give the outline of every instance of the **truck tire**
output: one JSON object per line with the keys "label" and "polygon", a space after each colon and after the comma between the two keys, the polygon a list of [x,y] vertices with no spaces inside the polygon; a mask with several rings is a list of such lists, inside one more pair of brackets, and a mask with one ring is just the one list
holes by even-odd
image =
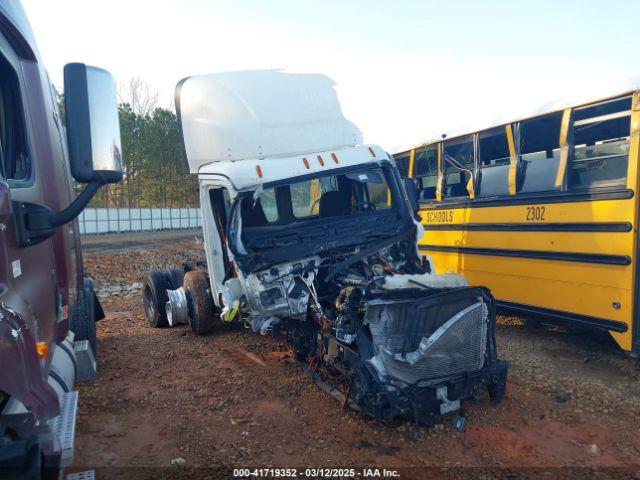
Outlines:
{"label": "truck tire", "polygon": [[97,358],[96,312],[96,299],[93,284],[90,279],[85,278],[83,282],[84,287],[83,298],[79,299],[74,308],[70,320],[70,328],[74,333],[76,341],[83,340],[88,340],[93,352],[95,358]]}
{"label": "truck tire", "polygon": [[184,276],[184,288],[188,298],[190,299],[191,307],[189,310],[189,324],[194,334],[199,335],[203,335],[212,331],[216,323],[219,323],[220,317],[215,307],[211,294],[205,272],[201,270],[195,270],[186,273]]}
{"label": "truck tire", "polygon": [[145,276],[143,290],[144,308],[148,324],[152,327],[157,328],[163,328],[168,326],[168,322],[166,312],[166,303],[168,300],[167,289],[173,289],[170,276],[167,272],[157,270],[153,270]]}
{"label": "truck tire", "polygon": [[169,276],[172,290],[175,290],[183,286],[185,271],[183,268],[172,267],[167,270],[167,275]]}

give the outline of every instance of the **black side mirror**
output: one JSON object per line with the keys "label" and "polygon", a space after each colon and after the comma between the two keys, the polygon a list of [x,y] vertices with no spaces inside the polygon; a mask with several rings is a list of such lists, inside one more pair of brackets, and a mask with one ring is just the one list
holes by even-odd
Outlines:
{"label": "black side mirror", "polygon": [[419,212],[419,206],[418,195],[415,183],[414,184],[414,179],[410,178],[404,178],[403,181],[406,192],[413,212]]}
{"label": "black side mirror", "polygon": [[105,70],[80,63],[71,63],[64,66],[64,91],[68,146],[71,170],[74,179],[82,183],[99,182],[103,184],[119,182],[122,178],[123,172],[119,122],[115,87],[112,75]]}

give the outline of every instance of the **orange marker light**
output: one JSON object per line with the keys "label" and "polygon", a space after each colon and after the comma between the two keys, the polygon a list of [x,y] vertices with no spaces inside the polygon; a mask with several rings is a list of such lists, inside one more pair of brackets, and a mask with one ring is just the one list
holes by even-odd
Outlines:
{"label": "orange marker light", "polygon": [[337,156],[335,153],[331,153],[331,156],[334,162],[337,164],[339,163]]}
{"label": "orange marker light", "polygon": [[318,154],[317,159],[321,166],[324,166],[324,162],[323,158],[319,155]]}
{"label": "orange marker light", "polygon": [[262,170],[260,166],[258,165],[256,165],[256,171],[260,179],[261,177],[262,179],[263,175]]}
{"label": "orange marker light", "polygon": [[48,346],[46,342],[36,342],[36,347],[37,353],[38,355],[41,360],[47,357],[48,353]]}
{"label": "orange marker light", "polygon": [[304,158],[302,159],[303,163],[307,169],[310,169],[310,166],[308,161],[307,158]]}
{"label": "orange marker light", "polygon": [[375,157],[376,157],[376,155],[372,147],[369,147],[368,149],[372,156]]}

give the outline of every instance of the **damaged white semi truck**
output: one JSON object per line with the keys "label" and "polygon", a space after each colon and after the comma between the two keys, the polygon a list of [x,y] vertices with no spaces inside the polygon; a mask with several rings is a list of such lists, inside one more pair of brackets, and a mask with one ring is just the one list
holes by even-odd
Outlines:
{"label": "damaged white semi truck", "polygon": [[351,406],[377,419],[405,418],[429,424],[438,416],[458,409],[461,402],[485,388],[494,404],[503,400],[509,363],[496,358],[494,299],[486,288],[468,286],[463,278],[453,274],[436,274],[428,258],[418,254],[417,241],[423,230],[416,220],[417,201],[411,184],[403,182],[392,158],[378,146],[363,144],[360,130],[343,116],[331,79],[317,74],[290,74],[278,71],[247,71],[188,77],[176,86],[176,108],[189,171],[198,175],[207,267],[149,272],[144,285],[145,312],[150,325],[159,328],[187,322],[196,335],[210,333],[224,322],[243,322],[257,333],[286,336],[297,358],[312,365],[316,381],[338,386]]}

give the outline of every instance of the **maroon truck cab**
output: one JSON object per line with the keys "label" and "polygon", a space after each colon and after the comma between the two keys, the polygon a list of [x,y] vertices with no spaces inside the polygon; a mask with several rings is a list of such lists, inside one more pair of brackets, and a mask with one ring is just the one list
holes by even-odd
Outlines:
{"label": "maroon truck cab", "polygon": [[[6,474],[22,478],[56,477],[71,462],[78,396],[74,388],[75,381],[95,377],[95,324],[103,315],[90,281],[84,277],[80,240],[76,218],[101,185],[122,179],[122,164],[117,108],[113,79],[107,71],[81,64],[70,64],[65,67],[65,118],[60,114],[56,94],[44,67],[25,13],[17,0],[1,0],[0,5],[0,366],[0,477]],[[76,198],[73,181],[87,185]]]}

